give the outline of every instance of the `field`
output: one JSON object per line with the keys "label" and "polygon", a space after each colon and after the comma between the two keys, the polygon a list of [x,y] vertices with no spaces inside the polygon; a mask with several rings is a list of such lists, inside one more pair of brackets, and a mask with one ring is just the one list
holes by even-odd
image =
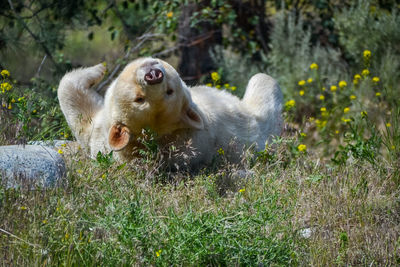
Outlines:
{"label": "field", "polygon": [[[199,82],[242,96],[251,74],[264,71],[278,80],[285,96],[284,109],[285,126],[282,134],[260,152],[249,151],[238,166],[226,161],[225,152],[216,148],[214,164],[196,173],[172,172],[166,170],[156,146],[146,142],[141,158],[122,164],[114,161],[111,154],[89,159],[83,149],[62,148],[59,152],[64,158],[67,166],[66,179],[59,188],[31,190],[0,188],[0,265],[5,266],[129,266],[133,265],[236,266],[308,266],[398,266],[400,262],[400,109],[399,103],[400,81],[399,16],[395,7],[393,13],[375,7],[370,0],[346,10],[336,11],[334,19],[339,45],[324,47],[313,43],[311,31],[302,19],[295,19],[290,12],[277,12],[274,16],[274,27],[270,34],[270,50],[257,61],[254,57],[237,53],[231,49],[219,47],[211,55],[218,66]],[[58,80],[36,75],[26,84],[17,67],[9,68],[4,59],[0,80],[0,145],[23,143],[32,140],[73,139],[55,97]],[[107,42],[107,64],[110,73],[118,63],[113,61],[114,48]],[[67,57],[78,59],[83,57],[81,49],[66,47]],[[67,41],[76,45],[82,33],[75,33]],[[102,42],[96,40],[93,56]],[[86,60],[87,64],[95,64],[91,55]]]}

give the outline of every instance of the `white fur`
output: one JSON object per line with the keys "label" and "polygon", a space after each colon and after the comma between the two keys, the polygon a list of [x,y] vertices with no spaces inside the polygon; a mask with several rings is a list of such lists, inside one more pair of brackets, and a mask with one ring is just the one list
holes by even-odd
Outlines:
{"label": "white fur", "polygon": [[[254,146],[258,150],[264,149],[266,143],[275,135],[279,135],[282,127],[281,111],[282,107],[282,93],[276,81],[268,75],[260,73],[253,76],[250,80],[243,100],[225,91],[205,86],[199,86],[188,88],[173,68],[167,63],[158,59],[146,58],[141,58],[130,63],[108,89],[104,99],[88,87],[90,83],[97,82],[103,77],[104,68],[101,64],[90,68],[76,70],[66,74],[60,83],[58,92],[61,108],[74,134],[79,142],[90,149],[92,157],[96,155],[98,151],[107,152],[112,150],[109,141],[110,130],[113,125],[123,125],[128,128],[131,137],[129,143],[120,151],[115,152],[120,160],[130,160],[137,144],[135,140],[140,135],[143,128],[150,128],[158,134],[160,143],[172,142],[179,146],[191,141],[191,148],[197,152],[195,157],[191,160],[190,165],[196,167],[209,163],[221,147],[232,160],[237,160],[245,147]],[[153,85],[148,85],[144,79],[145,67],[150,64],[162,70],[164,77],[163,82]],[[143,102],[137,103],[138,96],[145,98]],[[165,94],[172,88],[174,94]]]}

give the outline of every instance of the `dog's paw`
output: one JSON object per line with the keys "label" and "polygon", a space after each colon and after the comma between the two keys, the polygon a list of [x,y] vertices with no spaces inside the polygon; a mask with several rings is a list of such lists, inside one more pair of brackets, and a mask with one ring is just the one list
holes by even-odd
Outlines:
{"label": "dog's paw", "polygon": [[85,69],[85,74],[87,81],[87,87],[89,87],[89,88],[99,83],[103,78],[106,72],[106,68],[105,65],[101,64],[99,64]]}

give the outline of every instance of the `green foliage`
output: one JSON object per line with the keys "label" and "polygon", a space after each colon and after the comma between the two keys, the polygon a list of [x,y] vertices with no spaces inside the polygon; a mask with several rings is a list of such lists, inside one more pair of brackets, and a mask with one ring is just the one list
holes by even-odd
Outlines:
{"label": "green foliage", "polygon": [[340,44],[344,47],[347,56],[358,63],[362,63],[359,56],[361,51],[367,49],[371,51],[378,59],[384,57],[389,50],[391,54],[400,55],[400,49],[398,45],[400,41],[400,30],[398,26],[400,23],[399,8],[394,8],[390,11],[382,8],[378,5],[374,4],[374,1],[368,0],[359,0],[354,2],[350,8],[344,8],[335,13],[334,19],[335,25],[338,31]]}

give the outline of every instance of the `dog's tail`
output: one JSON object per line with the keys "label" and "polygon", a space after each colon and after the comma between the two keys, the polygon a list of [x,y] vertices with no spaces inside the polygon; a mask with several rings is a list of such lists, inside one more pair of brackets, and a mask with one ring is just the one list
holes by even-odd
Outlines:
{"label": "dog's tail", "polygon": [[257,119],[257,120],[265,124],[265,130],[271,135],[278,135],[281,133],[282,125],[282,105],[283,97],[282,92],[276,80],[266,74],[258,73],[251,78],[246,89],[246,91],[242,101],[248,111],[254,115]]}
{"label": "dog's tail", "polygon": [[106,69],[104,65],[99,64],[88,68],[77,69],[70,72],[65,75],[60,82],[58,89],[58,97],[62,111],[74,135],[80,143],[88,144],[92,129],[92,121],[95,115],[103,106],[104,98],[89,88],[96,84],[104,77]]}

